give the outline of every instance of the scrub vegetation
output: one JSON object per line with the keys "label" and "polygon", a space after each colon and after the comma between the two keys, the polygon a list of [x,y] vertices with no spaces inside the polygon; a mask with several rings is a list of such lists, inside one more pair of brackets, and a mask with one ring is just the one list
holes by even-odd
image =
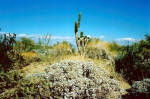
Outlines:
{"label": "scrub vegetation", "polygon": [[[144,97],[146,99],[150,96],[149,88],[150,84],[149,82],[150,76],[150,35],[148,34],[145,35],[145,39],[141,40],[129,45],[120,45],[115,42],[111,42],[113,43],[103,41],[97,38],[90,38],[86,36],[81,32],[79,37],[78,35],[81,18],[81,14],[79,14],[78,22],[75,22],[75,32],[76,48],[66,41],[61,42],[57,42],[56,44],[51,45],[51,35],[48,34],[43,36],[43,38],[39,38],[39,41],[37,42],[29,38],[24,37],[22,38],[16,39],[16,34],[8,33],[10,34],[0,34],[0,99],[5,99],[12,98],[16,99],[20,98],[27,99],[25,98],[37,99],[35,98],[43,99],[47,98],[54,99],[62,98],[85,99],[102,99],[100,98],[109,99],[119,99],[121,98],[132,99],[140,97]],[[143,84],[144,88],[141,88],[140,84]]]}

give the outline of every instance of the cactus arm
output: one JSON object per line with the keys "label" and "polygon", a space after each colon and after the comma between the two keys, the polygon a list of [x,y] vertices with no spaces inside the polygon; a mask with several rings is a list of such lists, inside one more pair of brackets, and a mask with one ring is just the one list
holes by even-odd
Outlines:
{"label": "cactus arm", "polygon": [[78,29],[80,27],[81,15],[81,13],[79,13],[78,18]]}

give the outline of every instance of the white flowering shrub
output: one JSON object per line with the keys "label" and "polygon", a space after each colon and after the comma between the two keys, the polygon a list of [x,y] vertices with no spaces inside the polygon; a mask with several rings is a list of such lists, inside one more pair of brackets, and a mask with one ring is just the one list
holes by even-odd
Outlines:
{"label": "white flowering shrub", "polygon": [[[62,98],[69,99],[73,98],[82,99],[102,99],[100,98],[110,99],[114,98],[115,99],[120,98],[124,91],[119,86],[119,82],[115,80],[110,78],[109,74],[102,68],[97,66],[95,66],[91,63],[86,63],[78,61],[64,61],[59,63],[53,64],[47,68],[46,69],[45,79],[48,85],[48,89],[46,89],[50,91],[50,98]],[[42,88],[42,85],[41,86]]]}
{"label": "white flowering shrub", "polygon": [[146,79],[141,80],[143,81],[137,81],[133,83],[131,88],[126,91],[129,93],[122,97],[129,99],[127,98],[132,99],[138,99],[136,98],[141,99],[149,99],[150,95],[150,79],[148,78]]}

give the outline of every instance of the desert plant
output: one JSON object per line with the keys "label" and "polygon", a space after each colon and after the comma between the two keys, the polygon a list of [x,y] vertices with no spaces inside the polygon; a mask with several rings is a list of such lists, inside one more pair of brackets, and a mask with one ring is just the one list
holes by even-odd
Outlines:
{"label": "desert plant", "polygon": [[[19,99],[17,98],[29,99],[27,98],[32,99],[40,96],[41,92],[38,90],[40,90],[38,86],[42,83],[44,86],[43,80],[39,78],[39,80],[35,79],[37,80],[30,78],[31,79],[27,79],[23,73],[19,70],[14,70],[16,71],[11,71],[6,73],[2,73],[1,71],[0,76],[0,99]],[[45,88],[45,86],[42,87]]]}
{"label": "desert plant", "polygon": [[51,37],[51,35],[47,33],[48,34],[46,34],[39,38],[38,43],[39,45],[44,47],[44,49],[48,47],[50,43]]}
{"label": "desert plant", "polygon": [[6,89],[14,88],[14,85],[15,87],[18,83],[20,79],[21,80],[23,78],[21,72],[22,71],[16,70],[12,70],[8,72],[5,72],[1,71],[0,74],[0,90],[1,88],[0,93],[4,92]]}
{"label": "desert plant", "polygon": [[12,34],[8,33],[10,34],[0,34],[0,57],[3,59],[0,59],[0,69],[3,71],[7,71],[13,68],[13,63],[14,65],[16,59],[15,56],[16,58],[15,52],[13,48],[16,42],[15,40],[16,36],[16,34]]}
{"label": "desert plant", "polygon": [[49,53],[50,44],[51,40],[51,35],[47,33],[47,34],[44,35],[40,37],[39,36],[38,43],[36,46],[36,50],[37,49],[43,52],[43,54],[48,55]]}
{"label": "desert plant", "polygon": [[86,52],[86,56],[89,58],[94,59],[109,59],[108,54],[105,49],[101,49],[94,47],[89,48],[91,47],[87,48]]}
{"label": "desert plant", "polygon": [[130,89],[127,89],[127,92],[129,92],[125,95],[123,95],[123,99],[149,99],[150,95],[150,79],[149,78],[145,78],[147,79],[144,79],[140,81],[135,81],[132,85]]}
{"label": "desert plant", "polygon": [[92,59],[105,59],[113,61],[113,57],[111,53],[110,53],[108,49],[109,45],[109,43],[105,42],[102,41],[96,38],[92,38],[94,39],[91,39],[90,43],[89,41],[87,46],[86,49],[86,55],[85,56]]}
{"label": "desert plant", "polygon": [[111,51],[120,51],[122,48],[117,42],[113,41],[109,46]]}
{"label": "desert plant", "polygon": [[22,52],[21,54],[24,60],[24,65],[28,65],[33,62],[40,62],[41,60],[39,56],[36,52],[32,51],[33,52]]}
{"label": "desert plant", "polygon": [[18,51],[32,51],[35,47],[35,42],[29,38],[23,37],[21,39],[16,42],[16,48],[20,50]]}
{"label": "desert plant", "polygon": [[135,44],[124,46],[122,50],[122,54],[121,52],[118,57],[115,60],[116,67],[116,71],[120,72],[119,73],[123,72],[123,77],[124,75],[125,79],[127,79],[129,83],[133,83],[134,81],[141,80],[145,78],[150,77],[150,55],[149,42],[148,44],[147,40],[142,40],[140,41],[135,43]]}
{"label": "desert plant", "polygon": [[51,55],[56,57],[60,57],[60,56],[72,54],[72,49],[73,49],[71,45],[70,47],[70,44],[68,42],[64,41],[60,43],[55,44],[57,45],[52,46],[53,53]]}
{"label": "desert plant", "polygon": [[78,18],[78,23],[76,20],[75,25],[75,35],[76,43],[78,50],[81,56],[82,54],[84,56],[86,51],[86,47],[89,40],[89,37],[83,35],[85,34],[82,32],[80,33],[80,37],[78,37],[78,33],[80,25],[81,17],[81,13],[79,13]]}

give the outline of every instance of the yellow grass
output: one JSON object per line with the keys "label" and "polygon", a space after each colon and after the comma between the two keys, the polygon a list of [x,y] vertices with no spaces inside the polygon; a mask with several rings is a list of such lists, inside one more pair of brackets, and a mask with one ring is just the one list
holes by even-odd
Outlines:
{"label": "yellow grass", "polygon": [[24,58],[28,60],[33,58],[37,58],[38,56],[38,54],[34,52],[24,52],[20,54],[24,57]]}
{"label": "yellow grass", "polygon": [[103,50],[107,51],[107,53],[108,53],[115,57],[117,56],[117,52],[113,51],[110,51],[110,43],[105,41],[102,41],[96,38],[94,39],[93,40],[93,41],[88,44],[87,47],[91,48],[89,47],[95,47],[99,49],[105,49]]}
{"label": "yellow grass", "polygon": [[44,71],[48,64],[49,66],[49,63],[47,62],[35,62],[33,63],[32,63],[29,65],[23,68],[22,71],[26,74],[32,74],[40,72],[44,72]]}
{"label": "yellow grass", "polygon": [[57,49],[62,50],[71,51],[71,47],[68,43],[64,41],[64,42],[58,44],[54,46],[53,45],[53,49],[56,49],[59,50]]}
{"label": "yellow grass", "polygon": [[33,52],[24,52],[21,54],[25,57],[32,57],[30,56],[34,57],[37,57],[39,55],[37,53]]}

